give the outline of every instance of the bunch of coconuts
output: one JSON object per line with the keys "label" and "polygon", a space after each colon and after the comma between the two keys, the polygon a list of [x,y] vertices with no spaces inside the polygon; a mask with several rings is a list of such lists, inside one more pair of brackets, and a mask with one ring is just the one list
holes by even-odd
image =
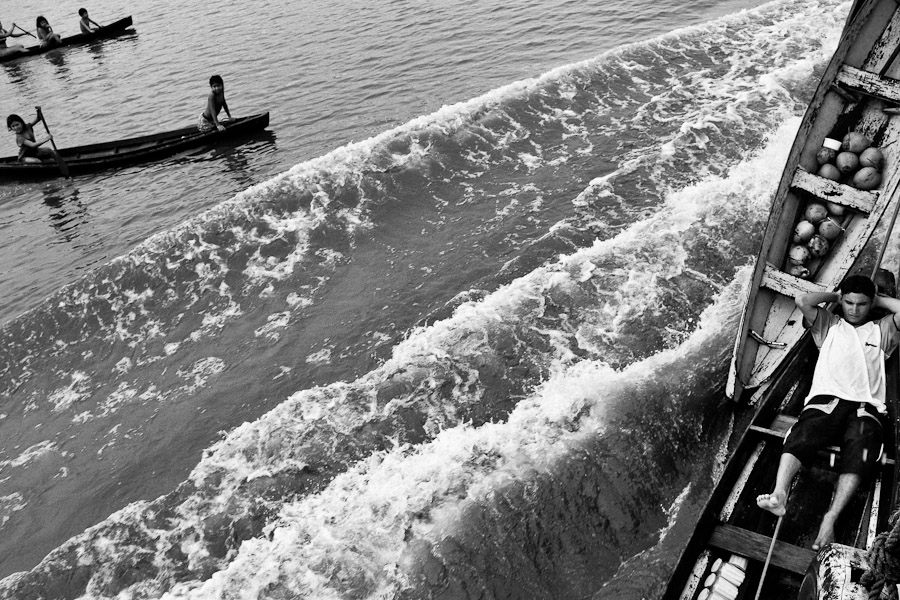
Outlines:
{"label": "bunch of coconuts", "polygon": [[880,186],[882,179],[882,171],[884,160],[881,150],[872,146],[872,141],[863,134],[856,132],[848,132],[841,142],[828,138],[824,140],[822,148],[818,152],[816,158],[819,166],[818,175],[825,178],[840,182],[861,190],[874,190]]}
{"label": "bunch of coconuts", "polygon": [[[871,140],[858,132],[850,132],[840,142],[827,137],[817,155],[819,167],[818,175],[863,190],[874,190],[881,184],[884,158],[880,150],[871,146]],[[815,200],[808,203],[800,220],[796,225],[788,254],[787,273],[806,279],[810,274],[809,261],[823,258],[829,251],[832,243],[844,232],[841,223],[845,213],[845,206],[834,203]]]}
{"label": "bunch of coconuts", "polygon": [[835,203],[814,201],[808,203],[800,220],[796,225],[788,255],[787,273],[802,278],[807,278],[811,274],[808,264],[811,260],[822,258],[829,252],[832,242],[842,234],[843,228],[840,223],[845,212],[845,206]]}

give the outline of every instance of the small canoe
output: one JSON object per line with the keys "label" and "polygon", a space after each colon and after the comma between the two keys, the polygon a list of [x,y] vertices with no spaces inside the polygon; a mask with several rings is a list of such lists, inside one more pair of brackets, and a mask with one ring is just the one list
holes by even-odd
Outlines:
{"label": "small canoe", "polygon": [[96,40],[115,37],[125,33],[128,28],[132,26],[132,17],[128,16],[104,26],[93,32],[89,33],[83,33],[61,38],[61,43],[49,46],[43,46],[37,45],[26,48],[26,52],[10,53],[0,56],[0,62],[7,62],[44,53],[64,47],[74,45],[88,43]]}
{"label": "small canoe", "polygon": [[[829,448],[797,475],[787,505],[788,510],[779,527],[778,518],[757,506],[755,496],[772,491],[785,435],[802,408],[811,384],[813,368],[818,352],[808,336],[792,354],[784,370],[762,394],[753,410],[741,415],[735,429],[741,433],[734,445],[735,449],[702,512],[661,597],[665,600],[730,600],[755,598],[762,582],[760,599],[861,600],[866,596],[859,583],[866,566],[865,553],[877,534],[890,528],[889,518],[897,501],[897,474],[896,469],[898,398],[900,391],[900,350],[886,360],[888,421],[894,426],[884,426],[884,453],[874,477],[860,488],[836,524],[836,541],[816,553],[810,548],[830,502],[837,477],[834,467],[840,448]],[[896,288],[893,276],[882,270],[875,281],[888,293]]]}
{"label": "small canoe", "polygon": [[[222,131],[201,132],[194,126],[167,132],[136,137],[122,140],[60,149],[60,154],[72,175],[94,172],[110,168],[149,162],[192,149],[216,145],[220,142],[264,129],[269,124],[269,112],[222,122],[226,129]],[[16,180],[50,178],[60,176],[60,170],[55,161],[32,163],[20,162],[16,156],[0,157],[0,180]]]}
{"label": "small canoe", "polygon": [[[740,398],[744,390],[753,390],[769,384],[805,334],[800,313],[793,302],[796,295],[809,291],[834,291],[858,259],[890,202],[896,198],[900,181],[900,65],[900,12],[896,0],[861,0],[855,4],[840,41],[805,114],[775,195],[751,282],[735,344],[727,389],[729,397]],[[863,157],[858,149],[869,142],[884,159],[874,178],[863,177]],[[842,159],[847,148],[839,145],[848,135],[856,136],[858,144]],[[831,158],[823,146],[835,143],[839,148]]]}

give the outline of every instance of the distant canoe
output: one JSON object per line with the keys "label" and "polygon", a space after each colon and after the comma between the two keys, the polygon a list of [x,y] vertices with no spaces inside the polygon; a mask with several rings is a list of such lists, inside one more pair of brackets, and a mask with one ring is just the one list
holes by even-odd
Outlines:
{"label": "distant canoe", "polygon": [[[108,142],[60,149],[59,153],[67,164],[70,174],[75,175],[99,171],[104,169],[150,162],[191,149],[215,145],[221,141],[263,129],[269,124],[269,112],[222,122],[226,129],[201,132],[194,126],[167,132]],[[0,180],[44,179],[60,176],[60,170],[55,161],[36,163],[19,162],[17,155],[0,158]]]}
{"label": "distant canoe", "polygon": [[100,39],[115,37],[124,33],[128,28],[132,26],[132,17],[129,16],[104,26],[93,32],[89,33],[81,33],[71,36],[62,38],[59,44],[47,46],[33,46],[26,48],[27,52],[14,53],[10,53],[6,55],[0,56],[0,62],[6,62],[45,53],[53,50],[68,46],[87,43]]}

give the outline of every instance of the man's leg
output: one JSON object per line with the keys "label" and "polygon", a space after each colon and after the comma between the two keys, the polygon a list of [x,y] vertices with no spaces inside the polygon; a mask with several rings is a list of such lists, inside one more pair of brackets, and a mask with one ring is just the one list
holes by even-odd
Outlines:
{"label": "man's leg", "polygon": [[774,489],[770,494],[762,494],[757,497],[757,503],[759,507],[769,511],[779,517],[784,515],[786,511],[786,501],[792,481],[801,467],[801,463],[799,459],[790,453],[784,452],[781,456]]}
{"label": "man's leg", "polygon": [[870,476],[872,470],[877,463],[881,448],[882,434],[882,427],[876,412],[868,408],[862,408],[854,411],[849,420],[841,446],[841,472],[838,479],[834,495],[828,510],[824,516],[817,537],[812,546],[815,551],[827,543],[834,541],[836,520],[852,499],[864,477]]}
{"label": "man's leg", "polygon": [[834,541],[834,532],[835,522],[843,510],[850,502],[859,486],[862,478],[858,473],[841,473],[838,479],[834,496],[828,510],[824,516],[817,537],[812,545],[812,550],[818,550],[823,546]]}

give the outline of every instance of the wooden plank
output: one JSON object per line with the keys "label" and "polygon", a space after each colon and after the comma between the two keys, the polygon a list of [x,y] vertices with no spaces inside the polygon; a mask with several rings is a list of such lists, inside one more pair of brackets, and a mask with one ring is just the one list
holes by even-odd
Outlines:
{"label": "wooden plank", "polygon": [[[895,53],[900,46],[900,11],[893,10],[881,35],[866,58],[865,63],[866,70],[879,73],[884,76],[894,77],[892,68],[896,62],[893,58]],[[878,19],[883,13],[877,14],[873,17]],[[881,10],[890,10],[889,6]],[[882,17],[881,22],[885,22]]]}
{"label": "wooden plank", "polygon": [[[730,525],[725,524],[715,527],[710,540],[710,545],[761,562],[765,561],[771,542],[771,537]],[[814,551],[776,540],[771,559],[771,565],[787,570],[800,576],[804,575],[808,566],[816,556]]]}
{"label": "wooden plank", "polygon": [[817,292],[831,291],[829,289],[820,284],[790,275],[778,269],[769,263],[767,263],[764,272],[761,286],[772,290],[789,297],[794,298],[802,294]]}
{"label": "wooden plank", "polygon": [[900,104],[900,82],[891,79],[883,78],[876,74],[849,66],[844,64],[838,73],[836,80],[843,87],[869,95],[888,100]]}
{"label": "wooden plank", "polygon": [[720,521],[727,521],[730,519],[738,500],[746,485],[759,458],[766,446],[766,442],[763,441],[757,444],[744,466],[742,470],[724,503],[719,515]]}
{"label": "wooden plank", "polygon": [[782,414],[778,414],[769,427],[764,427],[755,425],[751,425],[751,429],[765,435],[783,438],[787,435],[788,430],[795,424],[798,418]]}
{"label": "wooden plank", "polygon": [[694,596],[701,583],[702,579],[706,572],[709,561],[709,550],[704,550],[695,564],[680,596],[679,600],[691,600]]}
{"label": "wooden plank", "polygon": [[824,201],[840,204],[868,214],[874,209],[879,193],[860,190],[808,172],[798,166],[791,184],[793,188],[803,190]]}

